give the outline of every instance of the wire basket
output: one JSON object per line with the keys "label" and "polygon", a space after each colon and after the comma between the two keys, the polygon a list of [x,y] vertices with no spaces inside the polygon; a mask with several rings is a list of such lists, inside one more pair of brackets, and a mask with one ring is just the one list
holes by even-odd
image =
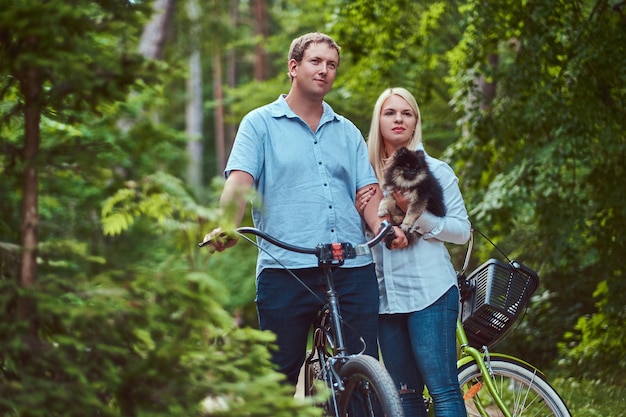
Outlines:
{"label": "wire basket", "polygon": [[496,259],[490,259],[479,267],[468,276],[471,292],[467,298],[462,304],[462,320],[464,328],[471,346],[478,348],[485,346],[489,347],[495,344],[506,332],[525,308],[532,295],[538,287],[538,278],[527,274],[509,264]]}

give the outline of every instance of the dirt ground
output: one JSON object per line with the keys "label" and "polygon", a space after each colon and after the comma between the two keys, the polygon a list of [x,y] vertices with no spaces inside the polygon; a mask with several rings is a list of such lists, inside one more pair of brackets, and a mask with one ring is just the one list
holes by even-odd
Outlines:
{"label": "dirt ground", "polygon": [[300,373],[297,386],[296,387],[296,392],[294,396],[295,397],[299,398],[303,398],[304,396],[304,367],[302,367]]}

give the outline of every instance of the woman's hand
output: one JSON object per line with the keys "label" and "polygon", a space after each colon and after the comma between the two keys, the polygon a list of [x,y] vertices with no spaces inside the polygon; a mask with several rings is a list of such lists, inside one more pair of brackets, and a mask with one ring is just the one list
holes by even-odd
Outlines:
{"label": "woman's hand", "polygon": [[396,201],[396,205],[405,213],[407,212],[409,204],[409,200],[406,198],[402,192],[398,190],[394,190],[393,193],[394,198]]}
{"label": "woman's hand", "polygon": [[362,216],[365,208],[371,199],[376,193],[376,188],[372,187],[365,187],[357,191],[356,197],[355,206],[360,215]]}
{"label": "woman's hand", "polygon": [[395,235],[392,241],[386,242],[387,249],[400,249],[404,248],[408,246],[408,240],[405,234],[399,226],[393,226],[393,228]]}

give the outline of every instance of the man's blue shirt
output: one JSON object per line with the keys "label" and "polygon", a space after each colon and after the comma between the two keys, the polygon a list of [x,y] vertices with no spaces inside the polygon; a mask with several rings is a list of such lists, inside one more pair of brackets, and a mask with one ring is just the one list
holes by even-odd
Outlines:
{"label": "man's blue shirt", "polygon": [[[365,242],[362,220],[355,207],[356,191],[364,186],[378,182],[369,162],[366,144],[360,131],[351,121],[335,113],[327,103],[323,103],[323,114],[316,132],[292,111],[282,94],[276,101],[248,113],[241,121],[225,171],[226,177],[232,170],[242,170],[252,175],[259,196],[252,204],[253,223],[256,227],[285,242],[304,247],[314,247],[319,243],[346,242],[356,244]],[[265,268],[279,268],[283,265],[289,268],[304,268],[318,266],[315,255],[298,254],[281,249],[262,240],[257,263],[257,274]],[[353,267],[367,265],[373,261],[369,255],[346,261],[345,266]]]}

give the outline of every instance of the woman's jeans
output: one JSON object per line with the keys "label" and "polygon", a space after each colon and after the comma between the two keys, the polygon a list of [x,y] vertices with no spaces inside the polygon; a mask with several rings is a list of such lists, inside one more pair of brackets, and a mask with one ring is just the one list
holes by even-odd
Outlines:
{"label": "woman's jeans", "polygon": [[[299,282],[284,269],[266,269],[261,272],[257,280],[256,302],[260,328],[275,333],[278,349],[272,351],[272,360],[287,377],[289,383],[296,385],[300,369],[304,362],[309,332],[318,311],[325,302],[326,292],[326,282],[319,268],[293,270],[297,277],[316,293],[319,299],[314,296]],[[378,286],[373,263],[364,267],[350,268],[338,268],[333,270],[333,278],[336,291],[339,297],[341,314],[344,324],[344,337],[348,353],[357,353],[362,351],[364,347],[360,337],[366,342],[365,354],[378,358],[377,334],[378,322]]]}
{"label": "woman's jeans", "polygon": [[457,357],[456,334],[456,323],[459,310],[459,298],[457,289],[453,287],[433,304],[423,310],[404,314],[380,314],[379,319],[379,335],[382,358],[385,365],[401,393],[405,417],[417,417],[427,416],[423,399],[423,389],[425,384],[433,400],[436,417],[463,417],[467,416],[458,381],[456,363]]}

